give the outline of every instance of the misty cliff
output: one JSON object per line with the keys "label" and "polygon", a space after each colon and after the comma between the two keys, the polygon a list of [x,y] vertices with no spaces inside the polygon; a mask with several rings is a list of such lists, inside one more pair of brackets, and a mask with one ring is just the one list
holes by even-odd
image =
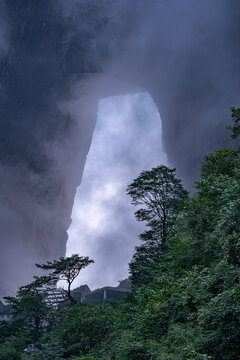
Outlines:
{"label": "misty cliff", "polygon": [[238,0],[190,1],[130,1],[124,0],[120,2],[75,0],[7,1],[2,0],[0,6],[1,13],[0,58],[0,227],[1,240],[0,263],[1,272],[5,274],[0,286],[0,295],[5,295],[15,290],[16,286],[31,280],[35,263],[57,258],[65,253],[67,237],[66,231],[71,221],[71,212],[76,188],[79,184],[96,120],[98,98],[144,89],[150,93],[158,107],[163,121],[164,143],[171,165],[177,167],[179,174],[189,186],[198,174],[198,163],[204,154],[217,146],[221,147],[226,143],[225,132],[229,106],[238,105],[240,84],[239,78],[240,46],[238,39],[240,27],[240,4]]}

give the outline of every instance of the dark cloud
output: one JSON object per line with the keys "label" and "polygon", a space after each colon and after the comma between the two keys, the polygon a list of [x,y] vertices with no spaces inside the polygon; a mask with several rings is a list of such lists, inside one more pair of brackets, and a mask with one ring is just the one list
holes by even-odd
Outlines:
{"label": "dark cloud", "polygon": [[189,0],[182,2],[174,1],[153,1],[146,4],[137,32],[130,34],[125,46],[125,51],[109,62],[106,71],[119,74],[120,77],[139,84],[150,92],[159,108],[163,121],[164,139],[170,163],[178,168],[179,173],[188,185],[196,178],[199,171],[199,163],[205,153],[226,142],[225,126],[230,117],[229,106],[238,105],[239,99],[240,82],[238,76],[240,61],[240,47],[238,39],[239,13],[240,4],[236,1],[195,1]]}
{"label": "dark cloud", "polygon": [[6,11],[5,3],[3,0],[0,5],[0,24],[1,28],[0,35],[0,59],[6,55],[8,51],[9,45],[9,34],[10,30],[9,28],[7,16]]}
{"label": "dark cloud", "polygon": [[[137,0],[105,1],[91,0],[52,1],[13,0],[1,3],[0,61],[0,148],[1,192],[2,200],[0,210],[1,219],[0,226],[1,236],[0,271],[7,274],[1,285],[1,294],[5,294],[24,281],[30,280],[34,270],[33,262],[46,260],[64,254],[74,195],[80,180],[96,119],[98,98],[142,90],[149,92],[158,108],[163,122],[163,137],[170,164],[177,167],[179,174],[189,186],[199,173],[199,162],[205,153],[214,148],[228,143],[225,127],[229,120],[229,106],[239,105],[239,92],[240,44],[239,40],[240,14],[240,2],[236,0],[150,0]],[[18,257],[11,259],[17,248]],[[3,196],[6,192],[12,203]]]}

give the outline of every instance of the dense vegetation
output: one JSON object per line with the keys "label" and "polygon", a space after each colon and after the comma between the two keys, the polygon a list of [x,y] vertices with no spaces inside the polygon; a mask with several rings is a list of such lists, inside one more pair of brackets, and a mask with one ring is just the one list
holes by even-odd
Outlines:
{"label": "dense vegetation", "polygon": [[206,157],[201,169],[201,178],[196,184],[196,191],[192,196],[188,196],[175,176],[175,171],[162,166],[148,172],[144,172],[127,188],[135,206],[140,206],[136,213],[137,220],[146,221],[147,231],[141,235],[142,244],[137,249],[130,266],[133,288],[123,301],[102,304],[95,306],[80,303],[74,304],[60,310],[49,309],[39,295],[30,291],[19,295],[15,300],[11,299],[10,309],[12,316],[10,322],[2,321],[0,327],[0,360],[7,360],[60,360],[64,359],[83,360],[201,360],[205,359],[222,360],[240,360],[240,148],[238,142],[240,131],[240,109],[232,109],[233,125],[230,129],[235,146],[217,150]]}

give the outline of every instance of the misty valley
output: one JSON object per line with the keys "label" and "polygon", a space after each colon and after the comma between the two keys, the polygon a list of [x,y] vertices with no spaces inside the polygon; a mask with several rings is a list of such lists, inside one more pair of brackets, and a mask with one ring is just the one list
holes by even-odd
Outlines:
{"label": "misty valley", "polygon": [[240,0],[118,0],[0,0],[0,271],[0,360],[240,360],[240,55]]}
{"label": "misty valley", "polygon": [[[130,276],[128,280],[121,281],[118,287],[104,287],[92,292],[86,284],[73,289],[71,285],[85,267],[94,266],[92,259],[74,254],[36,267],[48,272],[40,276],[35,276],[33,282],[19,288],[16,297],[5,297],[0,309],[0,359],[116,359],[230,359],[234,360],[239,358],[240,314],[240,258],[239,237],[240,205],[239,201],[240,189],[240,108],[232,108],[233,126],[228,126],[235,145],[216,150],[207,155],[201,166],[201,176],[192,195],[185,190],[174,169],[161,165],[141,172],[127,187],[127,193],[136,209],[135,216],[137,220],[145,223],[145,229],[139,236],[141,242],[136,248],[132,259],[129,264]],[[64,288],[58,288],[59,281],[66,284]]]}

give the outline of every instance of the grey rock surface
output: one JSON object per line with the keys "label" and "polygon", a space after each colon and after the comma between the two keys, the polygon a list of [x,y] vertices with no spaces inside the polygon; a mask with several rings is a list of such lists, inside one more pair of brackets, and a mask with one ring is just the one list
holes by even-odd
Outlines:
{"label": "grey rock surface", "polygon": [[177,167],[179,175],[189,187],[199,174],[199,162],[204,154],[218,146],[228,144],[225,127],[229,120],[229,106],[239,105],[240,31],[240,2],[236,0],[215,0],[157,1],[141,0],[122,1],[44,0],[39,1],[25,0],[1,1],[0,6],[0,175],[0,269],[3,274],[0,285],[0,296],[11,295],[18,286],[30,281],[35,273],[35,264],[58,258],[65,254],[68,227],[71,221],[71,212],[76,188],[80,183],[83,169],[97,115],[98,98],[144,89],[150,93],[158,107],[162,118],[164,142],[171,166]]}

